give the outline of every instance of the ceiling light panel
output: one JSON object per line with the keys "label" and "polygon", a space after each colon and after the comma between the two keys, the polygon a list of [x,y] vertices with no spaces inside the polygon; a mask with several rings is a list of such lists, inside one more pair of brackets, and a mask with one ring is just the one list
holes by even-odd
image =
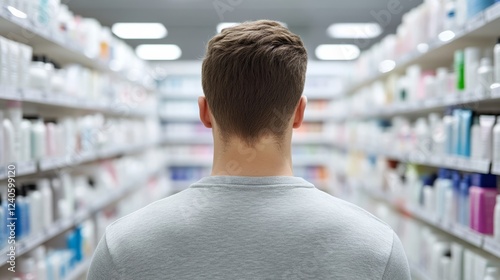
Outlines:
{"label": "ceiling light panel", "polygon": [[112,32],[118,37],[124,39],[158,39],[165,38],[168,34],[167,30],[163,24],[159,23],[115,23],[112,27]]}
{"label": "ceiling light panel", "polygon": [[377,23],[336,23],[329,26],[327,30],[327,33],[330,37],[335,38],[356,39],[360,39],[375,38],[382,34],[382,30],[381,26]]}

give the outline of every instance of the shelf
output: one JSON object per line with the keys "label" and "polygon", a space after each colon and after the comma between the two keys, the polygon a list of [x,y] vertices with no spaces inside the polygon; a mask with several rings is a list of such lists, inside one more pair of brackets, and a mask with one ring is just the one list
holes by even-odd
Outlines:
{"label": "shelf", "polygon": [[25,103],[38,105],[38,107],[43,106],[49,109],[56,107],[58,108],[64,108],[74,110],[79,110],[91,112],[98,112],[109,115],[115,115],[124,117],[129,116],[144,117],[153,115],[151,114],[151,110],[130,110],[128,105],[123,103],[111,104],[101,103],[82,98],[72,96],[60,93],[49,93],[34,89],[22,90],[14,88],[1,87],[0,90],[0,100],[17,100]]}
{"label": "shelf", "polygon": [[193,101],[197,100],[199,96],[204,96],[204,93],[202,92],[197,93],[189,92],[164,92],[160,93],[160,99],[178,100],[193,99]]}
{"label": "shelf", "polygon": [[[100,151],[97,153],[74,153],[73,155],[60,158],[47,158],[36,161],[25,162],[16,164],[16,170],[15,177],[35,174],[39,172],[47,171],[75,166],[90,162],[112,158],[122,154],[132,154],[141,151],[159,144],[159,142],[152,142],[154,143],[132,145],[125,147],[120,147],[110,148]],[[3,165],[0,169],[0,180],[6,179],[8,167]]]}
{"label": "shelf", "polygon": [[488,160],[478,160],[466,158],[445,156],[441,157],[433,155],[426,155],[417,153],[407,154],[403,154],[396,152],[388,152],[360,147],[352,147],[348,148],[342,145],[335,145],[337,148],[351,152],[360,152],[376,156],[381,156],[398,161],[411,163],[428,166],[446,168],[460,171],[481,173],[486,174],[490,173],[491,162]]}
{"label": "shelf", "polygon": [[416,264],[410,262],[410,268],[412,275],[416,277],[416,279],[414,280],[431,280],[427,273]]}
{"label": "shelf", "polygon": [[[26,238],[16,242],[17,246],[16,257],[19,257],[41,245],[81,223],[106,207],[119,201],[127,196],[134,191],[138,189],[138,186],[145,186],[144,182],[145,182],[163,170],[163,165],[160,169],[153,171],[144,178],[136,182],[132,182],[121,188],[115,190],[108,195],[103,197],[88,208],[79,210],[70,218],[57,221],[48,229],[37,235]],[[7,249],[2,249],[0,256],[0,263],[6,264],[7,259]]]}
{"label": "shelf", "polygon": [[323,133],[294,133],[292,139],[292,144],[316,144],[331,145],[333,142],[332,138],[327,136]]}
{"label": "shelf", "polygon": [[201,122],[198,114],[181,115],[165,114],[164,114],[160,116],[160,117],[162,121],[173,122]]}
{"label": "shelf", "polygon": [[303,95],[307,97],[308,100],[319,100],[326,99],[330,100],[340,95],[338,94],[336,94],[331,91],[327,91],[323,90],[324,91],[316,90],[317,91],[308,90],[306,89],[303,94]]}
{"label": "shelf", "polygon": [[163,142],[166,144],[213,144],[213,140],[212,135],[208,135],[202,134],[201,135],[181,136],[182,137],[176,136],[171,136],[165,137]]}
{"label": "shelf", "polygon": [[328,158],[327,155],[321,154],[323,155],[295,155],[297,156],[292,155],[292,160],[293,166],[326,166],[330,164],[331,162],[331,158]]}
{"label": "shelf", "polygon": [[445,224],[419,208],[408,207],[397,202],[397,199],[391,197],[389,194],[378,191],[371,190],[367,188],[362,188],[366,194],[376,200],[381,201],[395,209],[411,217],[421,221],[428,225],[429,225],[472,245],[489,253],[498,258],[500,258],[500,242],[496,242],[489,236],[476,232],[469,228],[455,224]]}
{"label": "shelf", "polygon": [[33,47],[35,53],[42,53],[62,64],[69,64],[76,63],[86,67],[114,74],[114,75],[144,88],[150,91],[154,89],[143,84],[129,79],[120,73],[113,70],[108,63],[97,58],[93,58],[85,54],[84,50],[68,37],[56,33],[52,34],[48,28],[35,26],[29,19],[23,19],[15,17],[7,10],[5,6],[0,7],[0,35]]}
{"label": "shelf", "polygon": [[304,115],[304,121],[315,122],[319,122],[328,121],[333,119],[332,113],[327,111],[328,110],[317,111],[319,110],[313,111],[315,110],[309,110],[308,112],[307,108]]}
{"label": "shelf", "polygon": [[90,266],[91,261],[90,257],[89,259],[84,260],[77,264],[64,279],[65,280],[73,280],[84,279],[83,277],[87,272]]}
{"label": "shelf", "polygon": [[169,157],[167,160],[167,165],[172,166],[197,166],[208,167],[212,166],[213,161],[212,157],[203,156],[197,155],[188,155],[190,156],[184,155],[186,156],[179,156]]}
{"label": "shelf", "polygon": [[389,105],[381,108],[375,108],[368,112],[361,114],[353,114],[349,116],[339,116],[332,118],[338,121],[343,121],[353,119],[363,119],[374,118],[391,117],[397,115],[403,115],[408,116],[415,115],[419,116],[426,115],[432,112],[443,112],[446,108],[454,106],[461,106],[472,109],[494,102],[500,103],[500,84],[498,87],[494,87],[489,95],[475,95],[463,93],[464,94],[451,94],[438,98],[432,98],[424,101]]}
{"label": "shelf", "polygon": [[455,36],[451,41],[443,42],[436,38],[427,43],[428,47],[427,52],[422,52],[415,50],[405,55],[396,61],[396,66],[392,71],[385,73],[376,73],[361,81],[356,83],[348,89],[347,93],[351,94],[357,90],[374,82],[382,79],[394,72],[402,73],[409,66],[413,64],[419,64],[425,69],[429,69],[447,65],[446,58],[450,59],[454,51],[471,45],[475,45],[484,43],[484,38],[488,38],[487,44],[494,44],[498,36],[498,27],[500,23],[500,3],[497,3],[490,7],[473,18],[460,30],[454,31]]}

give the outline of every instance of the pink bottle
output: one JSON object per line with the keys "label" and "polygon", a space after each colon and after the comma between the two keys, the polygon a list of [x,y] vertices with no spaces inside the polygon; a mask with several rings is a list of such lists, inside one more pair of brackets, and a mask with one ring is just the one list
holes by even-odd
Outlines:
{"label": "pink bottle", "polygon": [[494,230],[494,211],[496,200],[496,195],[498,194],[497,187],[497,178],[495,175],[473,174],[472,185],[470,189],[470,227],[477,232],[485,234],[492,235]]}

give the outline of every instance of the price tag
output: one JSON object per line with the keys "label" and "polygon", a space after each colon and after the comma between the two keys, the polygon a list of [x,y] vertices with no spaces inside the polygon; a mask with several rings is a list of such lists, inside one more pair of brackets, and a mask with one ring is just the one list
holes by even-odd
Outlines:
{"label": "price tag", "polygon": [[43,171],[48,170],[55,169],[59,167],[63,167],[65,165],[66,161],[64,158],[49,158],[45,159],[42,159],[40,162],[40,169]]}
{"label": "price tag", "polygon": [[475,30],[485,25],[486,23],[486,21],[484,13],[480,12],[480,13],[472,18],[467,24],[467,30],[470,32]]}
{"label": "price tag", "polygon": [[462,239],[467,241],[472,244],[479,247],[482,245],[483,239],[483,235],[476,232],[468,228],[462,226],[457,225],[453,227],[453,233]]}
{"label": "price tag", "polygon": [[20,175],[18,176],[29,174],[36,173],[36,162],[34,161],[29,161],[27,162],[22,162],[17,164],[16,169],[17,175]]}
{"label": "price tag", "polygon": [[485,237],[484,240],[484,244],[483,246],[484,250],[485,250],[496,256],[500,258],[500,242],[497,241],[490,237]]}
{"label": "price tag", "polygon": [[0,90],[0,98],[4,99],[13,100],[19,100],[20,98],[19,92],[14,88],[12,87],[1,87]]}
{"label": "price tag", "polygon": [[448,94],[447,96],[446,94],[443,100],[444,105],[447,106],[456,104],[458,101],[458,97],[460,97],[456,94]]}
{"label": "price tag", "polygon": [[500,84],[495,84],[498,86],[493,87],[491,90],[491,97],[494,98],[500,98]]}
{"label": "price tag", "polygon": [[485,15],[486,20],[489,21],[489,22],[497,19],[500,18],[500,4],[498,1],[497,3],[493,5],[489,8],[486,10]]}
{"label": "price tag", "polygon": [[431,99],[424,101],[424,107],[427,108],[433,108],[438,107],[441,102],[442,104],[442,101],[436,98],[431,98]]}
{"label": "price tag", "polygon": [[492,173],[497,174],[495,175],[500,175],[500,162],[494,162],[492,166]]}

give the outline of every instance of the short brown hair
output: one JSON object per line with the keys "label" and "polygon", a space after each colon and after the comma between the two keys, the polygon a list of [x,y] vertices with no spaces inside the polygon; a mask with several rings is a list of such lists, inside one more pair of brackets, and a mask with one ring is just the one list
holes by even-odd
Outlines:
{"label": "short brown hair", "polygon": [[307,52],[299,36],[292,33],[278,22],[267,20],[262,20],[251,22],[246,22],[233,27],[224,29],[209,41],[202,67],[202,86],[210,109],[222,133],[223,137],[236,136],[244,140],[247,144],[252,145],[264,134],[270,132],[278,138],[282,137],[302,94],[304,87],[307,64]]}

